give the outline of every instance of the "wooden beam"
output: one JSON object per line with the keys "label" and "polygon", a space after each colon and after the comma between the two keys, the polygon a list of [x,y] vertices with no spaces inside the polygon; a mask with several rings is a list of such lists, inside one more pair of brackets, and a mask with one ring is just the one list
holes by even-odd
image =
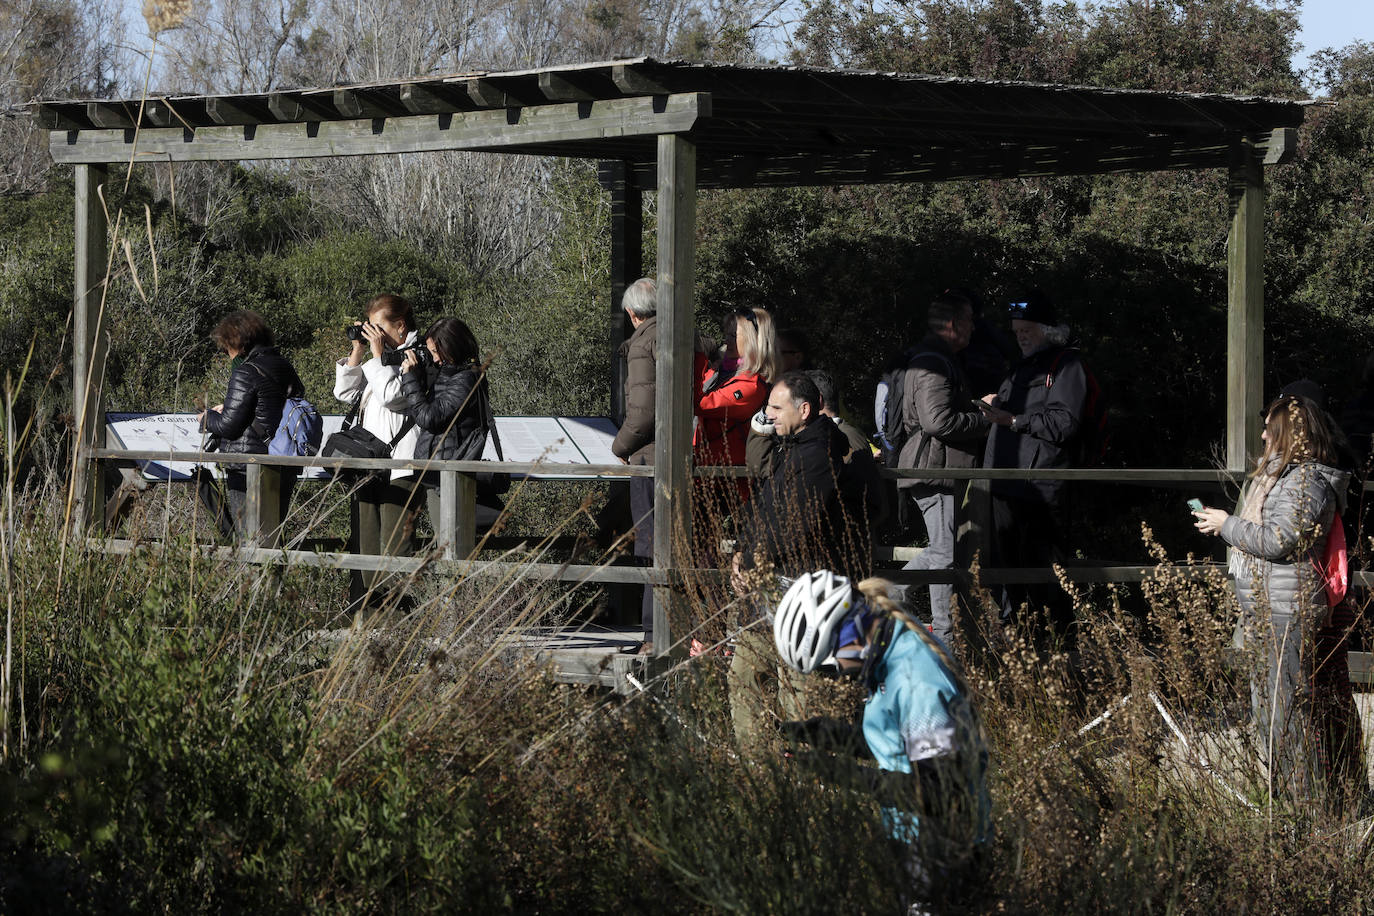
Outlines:
{"label": "wooden beam", "polygon": [[[693,351],[696,206],[696,147],[689,139],[667,133],[658,139],[657,340],[655,430],[654,568],[663,575],[675,566],[675,546],[678,557],[691,548],[692,421],[691,382]],[[654,599],[654,643],[656,654],[665,654],[673,644],[670,609],[681,595],[666,587],[656,587]]]}
{"label": "wooden beam", "polygon": [[33,116],[41,127],[50,130],[78,130],[90,127],[89,122],[78,120],[73,117],[66,111],[47,103],[40,102],[33,105]]}
{"label": "wooden beam", "polygon": [[[280,159],[465,149],[488,150],[686,132],[709,113],[709,95],[690,93],[659,100],[644,98],[539,106],[515,110],[461,112],[450,115],[422,115],[373,120],[272,124],[238,127],[204,127],[193,131],[181,129],[145,129],[139,133],[137,153],[165,161]],[[133,153],[132,137],[114,129],[50,133],[50,150],[56,163],[127,161]]]}
{"label": "wooden beam", "polygon": [[257,123],[261,121],[261,116],[247,107],[238,100],[227,97],[220,97],[212,96],[205,99],[206,111],[211,120],[220,125],[240,125]]}
{"label": "wooden beam", "polygon": [[347,118],[354,119],[371,118],[385,118],[402,114],[404,110],[402,106],[393,106],[386,104],[374,93],[370,93],[360,89],[342,88],[333,91],[333,103],[335,108]]}
{"label": "wooden beam", "polygon": [[1297,128],[1278,128],[1271,131],[1259,145],[1264,150],[1263,157],[1263,166],[1287,163],[1296,155],[1298,135]]}
{"label": "wooden beam", "polygon": [[612,79],[617,88],[627,95],[659,95],[668,94],[668,90],[665,86],[645,75],[632,65],[619,64],[612,67]]}
{"label": "wooden beam", "polygon": [[642,276],[643,264],[642,235],[643,229],[642,192],[627,185],[627,163],[613,161],[604,164],[611,186],[611,258],[609,315],[609,348],[611,392],[610,415],[619,425],[624,419],[624,389],[626,367],[619,350],[630,332],[629,323],[622,306],[622,298],[626,289]]}
{"label": "wooden beam", "polygon": [[75,257],[73,307],[73,410],[76,421],[77,446],[73,451],[74,529],[81,533],[104,517],[104,503],[98,464],[85,455],[88,448],[104,448],[106,427],[103,418],[103,385],[108,336],[102,322],[108,251],[108,224],[99,189],[108,182],[108,166],[81,164],[75,168]]}
{"label": "wooden beam", "polygon": [[130,112],[125,104],[121,102],[111,102],[91,101],[86,103],[87,115],[93,125],[98,128],[113,129],[127,129],[135,126],[135,112]]}
{"label": "wooden beam", "polygon": [[484,108],[504,108],[529,106],[538,104],[543,101],[542,95],[536,96],[533,91],[534,86],[517,78],[496,79],[480,77],[466,80],[466,91],[474,103]]}
{"label": "wooden beam", "polygon": [[412,114],[437,114],[470,109],[471,104],[465,93],[460,101],[458,94],[449,86],[438,83],[407,83],[400,88],[399,97],[403,106]]}
{"label": "wooden beam", "polygon": [[337,117],[338,112],[319,95],[297,92],[274,92],[268,96],[268,107],[274,117],[283,122],[332,121]]}
{"label": "wooden beam", "polygon": [[1246,140],[1236,146],[1228,187],[1231,221],[1228,240],[1227,431],[1227,466],[1233,473],[1246,470],[1260,443],[1259,411],[1264,407],[1263,372],[1264,295],[1263,289],[1264,227],[1265,190],[1262,166],[1253,142]]}
{"label": "wooden beam", "polygon": [[596,99],[596,95],[580,87],[568,76],[546,71],[539,74],[538,83],[541,92],[547,100],[555,102],[566,102],[589,101]]}

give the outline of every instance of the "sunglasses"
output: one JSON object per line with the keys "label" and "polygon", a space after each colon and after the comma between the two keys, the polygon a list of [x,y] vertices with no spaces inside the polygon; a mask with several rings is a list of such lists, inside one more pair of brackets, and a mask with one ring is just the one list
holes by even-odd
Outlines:
{"label": "sunglasses", "polygon": [[1010,302],[1007,309],[1011,312],[1019,312],[1023,313],[1028,310],[1030,303],[1025,301],[1019,302]]}

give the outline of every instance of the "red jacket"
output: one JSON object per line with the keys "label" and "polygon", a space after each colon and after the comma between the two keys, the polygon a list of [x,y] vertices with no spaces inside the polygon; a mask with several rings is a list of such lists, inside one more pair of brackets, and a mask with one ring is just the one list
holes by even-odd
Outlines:
{"label": "red jacket", "polygon": [[703,353],[697,353],[695,364],[695,413],[698,420],[694,437],[694,457],[697,465],[745,465],[745,445],[752,417],[766,402],[770,386],[757,374],[740,371],[720,381]]}

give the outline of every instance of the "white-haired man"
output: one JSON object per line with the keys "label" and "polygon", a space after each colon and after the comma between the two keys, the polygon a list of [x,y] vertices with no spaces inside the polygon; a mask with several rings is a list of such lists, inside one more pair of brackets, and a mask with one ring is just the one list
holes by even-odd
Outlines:
{"label": "white-haired man", "polygon": [[[1037,292],[1009,306],[1012,328],[1023,356],[1004,381],[995,396],[988,396],[988,416],[994,425],[984,456],[985,467],[1040,469],[1068,467],[1073,463],[1074,447],[1082,431],[1089,385],[1087,372],[1077,350],[1067,346],[1068,327],[1059,323],[1051,300]],[[1063,526],[1062,513],[1065,481],[1061,480],[993,481],[993,567],[1046,568],[1062,558]],[[1012,616],[1024,602],[1034,609],[1049,605],[1059,636],[1069,636],[1072,609],[1062,600],[1050,601],[1048,588],[1004,587],[1002,598],[1003,615]]]}
{"label": "white-haired man", "polygon": [[[620,356],[626,360],[625,409],[623,422],[612,444],[612,452],[625,463],[633,465],[652,465],[654,457],[657,342],[656,337],[656,287],[653,278],[641,278],[628,287],[622,297],[622,304],[634,331],[621,347]],[[652,559],[654,543],[653,477],[632,477],[629,482],[630,503],[635,529],[634,556]],[[645,585],[642,603],[642,624],[646,637],[640,648],[640,653],[653,654],[653,611],[652,588]]]}

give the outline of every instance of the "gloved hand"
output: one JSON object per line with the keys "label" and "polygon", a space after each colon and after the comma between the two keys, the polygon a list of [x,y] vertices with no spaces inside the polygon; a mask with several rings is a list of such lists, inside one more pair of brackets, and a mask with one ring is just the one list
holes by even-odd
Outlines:
{"label": "gloved hand", "polygon": [[762,408],[751,418],[751,429],[755,432],[761,435],[771,435],[774,431],[774,422],[766,413],[766,408]]}

